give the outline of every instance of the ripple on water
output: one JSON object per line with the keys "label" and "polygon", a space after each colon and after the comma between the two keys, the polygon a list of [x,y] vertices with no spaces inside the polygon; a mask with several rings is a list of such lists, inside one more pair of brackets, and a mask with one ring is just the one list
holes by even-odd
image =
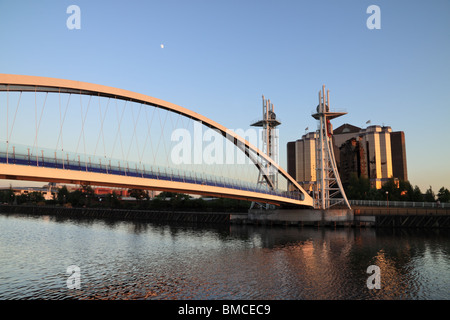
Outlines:
{"label": "ripple on water", "polygon": [[[419,234],[406,235],[385,234],[369,230],[341,230],[321,229],[233,227],[224,230],[204,227],[183,227],[126,222],[107,224],[101,221],[81,222],[75,220],[57,221],[0,215],[0,299],[7,299],[379,299],[449,299],[450,263],[450,236],[441,236],[436,238]],[[368,290],[366,286],[367,266],[377,264],[381,270],[382,290]],[[73,264],[81,268],[81,290],[68,289],[66,268]]]}

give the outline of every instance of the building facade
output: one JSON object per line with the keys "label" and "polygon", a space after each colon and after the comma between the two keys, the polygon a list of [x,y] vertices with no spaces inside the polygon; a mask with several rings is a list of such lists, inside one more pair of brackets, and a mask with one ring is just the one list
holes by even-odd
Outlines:
{"label": "building facade", "polygon": [[[348,183],[352,174],[369,178],[372,186],[378,189],[392,177],[401,180],[407,180],[406,152],[404,132],[393,132],[390,127],[374,125],[364,129],[348,124],[344,124],[333,131],[333,141],[337,166],[341,180],[344,185]],[[287,149],[288,173],[306,190],[312,190],[316,177],[316,132],[306,133],[300,140],[288,143]]]}
{"label": "building facade", "polygon": [[317,133],[312,132],[305,135],[297,141],[288,143],[288,173],[307,191],[311,190],[316,180],[316,145]]}

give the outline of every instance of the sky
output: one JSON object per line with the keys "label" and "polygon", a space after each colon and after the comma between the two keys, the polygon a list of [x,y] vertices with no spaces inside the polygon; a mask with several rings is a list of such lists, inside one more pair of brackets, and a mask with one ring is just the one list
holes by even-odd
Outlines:
{"label": "sky", "polygon": [[[330,106],[349,113],[333,122],[334,129],[346,122],[364,128],[367,123],[390,126],[392,131],[405,131],[408,175],[411,184],[419,186],[423,192],[431,186],[436,193],[442,185],[450,189],[450,155],[448,123],[450,119],[450,0],[415,1],[347,0],[292,1],[246,0],[209,1],[203,0],[125,1],[20,1],[0,1],[0,73],[42,76],[84,81],[130,90],[177,104],[200,113],[231,129],[248,129],[252,121],[261,116],[262,95],[270,99],[280,120],[280,164],[286,169],[286,143],[301,138],[307,128],[312,132],[317,125],[311,114],[318,102],[318,92],[324,84],[330,92]],[[66,23],[73,13],[66,10],[71,4],[80,7],[80,29],[69,29]],[[375,4],[380,8],[380,29],[369,29],[367,23],[373,14],[366,9]]]}

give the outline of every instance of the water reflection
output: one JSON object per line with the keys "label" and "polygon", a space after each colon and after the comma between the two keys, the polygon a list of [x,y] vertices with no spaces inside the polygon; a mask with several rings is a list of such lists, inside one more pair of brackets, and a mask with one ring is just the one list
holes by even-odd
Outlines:
{"label": "water reflection", "polygon": [[[450,269],[450,236],[448,230],[420,231],[415,230],[337,229],[309,228],[165,224],[111,220],[85,219],[73,219],[49,216],[0,215],[0,299],[245,299],[449,299]],[[66,267],[73,264],[80,266],[82,287],[79,291],[67,289]],[[370,265],[378,265],[381,271],[381,289],[368,289],[365,282],[369,276],[366,271]]]}

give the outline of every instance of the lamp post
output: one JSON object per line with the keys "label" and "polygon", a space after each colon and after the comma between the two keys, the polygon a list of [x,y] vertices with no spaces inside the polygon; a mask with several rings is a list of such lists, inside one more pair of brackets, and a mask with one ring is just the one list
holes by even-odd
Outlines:
{"label": "lamp post", "polygon": [[389,215],[389,198],[388,197],[389,193],[390,192],[386,191],[387,206],[388,213]]}

